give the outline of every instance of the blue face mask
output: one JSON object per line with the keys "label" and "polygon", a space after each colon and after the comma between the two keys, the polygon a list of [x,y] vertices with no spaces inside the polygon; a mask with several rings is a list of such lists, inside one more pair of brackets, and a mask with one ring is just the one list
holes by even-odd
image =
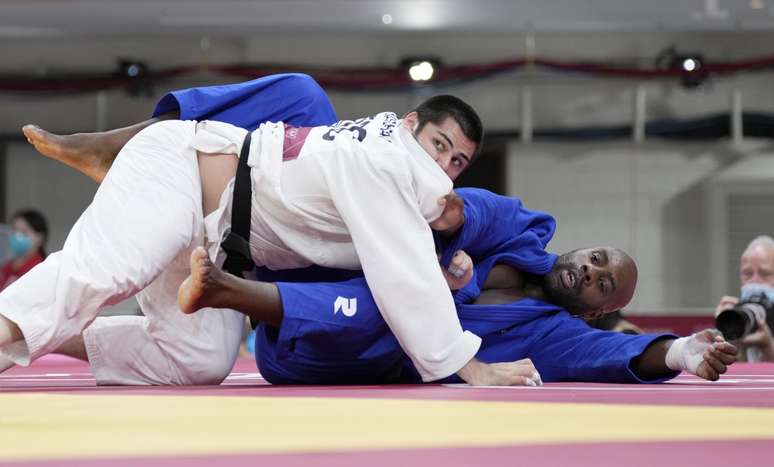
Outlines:
{"label": "blue face mask", "polygon": [[765,284],[750,283],[743,286],[741,289],[740,301],[744,302],[749,300],[752,296],[757,295],[765,295],[770,302],[774,303],[774,288]]}
{"label": "blue face mask", "polygon": [[16,232],[11,235],[10,240],[10,248],[12,253],[14,257],[19,257],[23,256],[29,252],[32,247],[32,243],[31,239],[23,234]]}

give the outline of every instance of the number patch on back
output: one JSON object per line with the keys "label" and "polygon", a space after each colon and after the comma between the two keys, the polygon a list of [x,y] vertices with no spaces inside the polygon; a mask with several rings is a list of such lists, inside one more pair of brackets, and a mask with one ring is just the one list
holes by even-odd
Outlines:
{"label": "number patch on back", "polygon": [[343,133],[349,133],[354,140],[361,142],[367,137],[366,127],[373,119],[373,117],[368,117],[355,120],[346,120],[340,121],[330,127],[328,131],[321,138],[326,141],[332,141],[339,135]]}

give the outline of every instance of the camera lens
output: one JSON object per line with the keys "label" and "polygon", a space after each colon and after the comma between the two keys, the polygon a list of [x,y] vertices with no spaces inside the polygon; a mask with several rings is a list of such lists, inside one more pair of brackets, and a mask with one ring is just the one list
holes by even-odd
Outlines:
{"label": "camera lens", "polygon": [[757,329],[757,321],[760,319],[765,319],[766,311],[760,304],[748,302],[746,303],[741,303],[730,309],[724,310],[716,317],[716,327],[723,335],[728,340],[734,340],[746,336]]}
{"label": "camera lens", "polygon": [[738,311],[734,309],[728,309],[722,311],[716,318],[716,327],[723,335],[726,340],[734,340],[739,338],[746,334],[745,330],[749,327],[749,320],[747,314]]}

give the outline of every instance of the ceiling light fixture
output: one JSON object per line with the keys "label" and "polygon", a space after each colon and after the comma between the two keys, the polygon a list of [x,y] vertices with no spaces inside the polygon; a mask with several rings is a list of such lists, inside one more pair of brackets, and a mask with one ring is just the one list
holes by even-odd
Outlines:
{"label": "ceiling light fixture", "polygon": [[432,80],[440,66],[440,61],[434,58],[424,57],[414,57],[401,60],[401,67],[405,69],[410,79],[416,83],[424,83]]}

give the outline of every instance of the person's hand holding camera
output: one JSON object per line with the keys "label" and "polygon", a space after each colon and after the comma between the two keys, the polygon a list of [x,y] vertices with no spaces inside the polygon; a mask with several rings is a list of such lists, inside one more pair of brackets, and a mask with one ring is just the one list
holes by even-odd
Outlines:
{"label": "person's hand holding camera", "polygon": [[717,318],[720,313],[725,310],[733,307],[738,304],[740,298],[731,296],[723,296],[720,301],[715,310],[714,317]]}
{"label": "person's hand holding camera", "polygon": [[757,330],[743,337],[739,342],[743,347],[753,347],[759,349],[761,352],[761,361],[774,362],[774,336],[770,328],[765,320],[758,320],[757,325]]}
{"label": "person's hand holding camera", "polygon": [[767,284],[750,283],[743,284],[740,298],[729,296],[723,296],[715,311],[716,326],[726,338],[740,348],[740,356],[751,361],[765,361],[774,362],[774,338],[772,334],[770,322],[774,317],[774,288]]}

